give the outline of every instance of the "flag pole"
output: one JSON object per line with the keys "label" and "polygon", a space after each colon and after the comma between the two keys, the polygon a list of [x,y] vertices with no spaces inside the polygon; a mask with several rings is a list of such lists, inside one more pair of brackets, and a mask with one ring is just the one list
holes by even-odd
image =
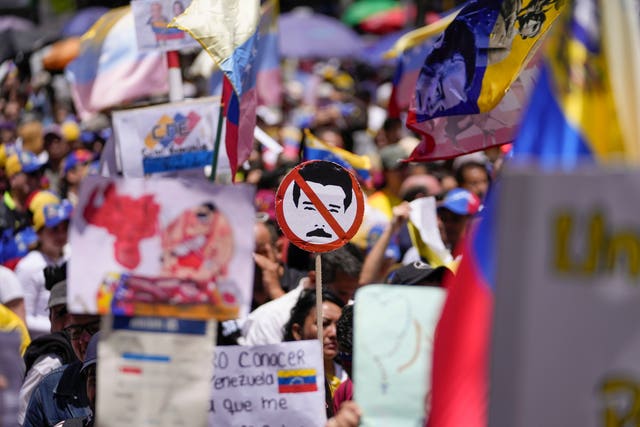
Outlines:
{"label": "flag pole", "polygon": [[315,266],[316,272],[315,276],[316,294],[316,311],[317,335],[322,347],[323,339],[323,331],[322,324],[323,326],[322,309],[322,284],[321,261],[321,253],[316,254]]}
{"label": "flag pole", "polygon": [[169,98],[170,102],[178,102],[184,100],[183,85],[180,64],[179,52],[174,50],[172,51],[167,51],[166,54],[168,65],[169,89]]}
{"label": "flag pole", "polygon": [[221,141],[222,127],[224,119],[224,106],[223,99],[221,96],[216,135],[214,143],[212,159],[211,168],[211,172],[209,176],[209,181],[214,182],[215,181],[217,168],[218,159],[218,155]]}

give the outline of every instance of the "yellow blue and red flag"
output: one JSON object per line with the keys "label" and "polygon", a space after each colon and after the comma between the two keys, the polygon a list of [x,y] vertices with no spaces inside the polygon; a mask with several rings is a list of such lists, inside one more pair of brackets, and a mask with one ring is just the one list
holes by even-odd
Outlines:
{"label": "yellow blue and red flag", "polygon": [[602,164],[638,164],[640,160],[638,115],[640,111],[638,98],[640,63],[638,29],[625,15],[634,15],[633,9],[623,7],[630,2],[603,2],[596,0],[583,0],[574,2],[584,6],[582,10],[588,13],[566,15],[559,29],[563,34],[549,40],[548,52],[537,86],[533,93],[527,113],[523,120],[513,150],[513,162],[532,162],[548,169],[571,169],[583,163]]}
{"label": "yellow blue and red flag", "polygon": [[161,52],[138,53],[136,38],[131,36],[135,31],[134,19],[130,6],[112,9],[102,16],[81,38],[80,51],[78,57],[67,65],[64,76],[69,80],[73,102],[81,119],[87,119],[99,111],[113,107],[125,102],[135,100],[146,96],[167,93],[169,88],[168,81],[168,70],[165,57]]}
{"label": "yellow blue and red flag", "polygon": [[256,60],[258,49],[260,14],[260,0],[194,0],[184,13],[175,18],[169,26],[179,28],[187,32],[200,43],[218,65],[224,74],[222,93],[223,111],[226,118],[225,133],[225,143],[233,177],[237,167],[247,159],[253,146],[253,134],[256,122],[257,95],[256,90]]}
{"label": "yellow blue and red flag", "polygon": [[424,134],[421,124],[436,117],[474,114],[488,111],[495,107],[533,55],[542,39],[561,11],[565,0],[472,0],[465,5],[434,44],[434,48],[424,61],[416,85],[415,92],[407,119],[407,127]]}
{"label": "yellow blue and red flag", "polygon": [[278,393],[297,393],[318,391],[316,376],[317,373],[315,369],[287,369],[278,371]]}
{"label": "yellow blue and red flag", "polygon": [[441,34],[456,16],[457,11],[429,25],[414,30],[400,37],[391,49],[383,56],[388,59],[396,58],[396,67],[392,82],[393,86],[388,105],[388,116],[394,118],[399,118],[402,112],[406,112],[409,108],[420,70],[425,59],[433,49],[433,37]]}
{"label": "yellow blue and red flag", "polygon": [[369,187],[372,183],[372,179],[370,173],[371,165],[370,157],[357,155],[347,150],[327,144],[322,141],[315,136],[307,129],[305,129],[306,144],[304,150],[304,161],[315,160],[322,160],[334,162],[347,169],[353,171],[361,182]]}

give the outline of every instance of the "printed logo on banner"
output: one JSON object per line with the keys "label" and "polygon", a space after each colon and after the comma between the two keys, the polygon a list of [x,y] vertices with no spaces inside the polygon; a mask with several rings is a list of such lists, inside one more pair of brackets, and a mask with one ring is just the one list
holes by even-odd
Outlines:
{"label": "printed logo on banner", "polygon": [[172,144],[181,146],[190,133],[195,129],[201,118],[195,111],[190,111],[186,116],[178,112],[172,117],[166,115],[162,115],[155,126],[154,125],[145,139],[145,144],[149,149],[153,149],[159,144],[166,148]]}
{"label": "printed logo on banner", "polygon": [[[201,168],[211,164],[213,157],[213,146],[218,118],[219,101],[211,98],[204,100],[193,100],[114,112],[113,117],[114,129],[121,156],[123,175],[139,177],[152,174]],[[225,155],[217,153],[220,160],[224,163]],[[225,148],[219,148],[223,153]]]}
{"label": "printed logo on banner", "polygon": [[285,235],[298,247],[311,252],[324,252],[334,250],[346,244],[355,234],[361,225],[364,211],[364,199],[358,182],[351,173],[336,163],[315,160],[302,163],[285,176],[276,194],[276,218]]}

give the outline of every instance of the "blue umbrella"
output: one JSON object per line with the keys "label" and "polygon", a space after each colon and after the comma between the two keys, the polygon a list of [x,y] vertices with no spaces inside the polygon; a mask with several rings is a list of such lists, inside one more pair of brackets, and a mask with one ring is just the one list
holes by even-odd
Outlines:
{"label": "blue umbrella", "polygon": [[357,58],[363,50],[363,43],[358,34],[338,20],[326,15],[312,13],[305,10],[285,13],[280,16],[279,23],[279,47],[281,56],[288,58]]}
{"label": "blue umbrella", "polygon": [[62,37],[82,36],[100,17],[106,13],[109,9],[105,7],[88,7],[80,10],[72,17],[67,21],[62,30]]}

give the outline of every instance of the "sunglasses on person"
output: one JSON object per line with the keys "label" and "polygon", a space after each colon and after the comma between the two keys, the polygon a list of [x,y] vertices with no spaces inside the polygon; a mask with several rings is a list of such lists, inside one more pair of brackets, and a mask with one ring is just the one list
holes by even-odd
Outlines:
{"label": "sunglasses on person", "polygon": [[73,325],[64,328],[64,332],[73,340],[77,340],[82,336],[83,332],[87,332],[91,336],[98,332],[100,328],[100,320],[96,320],[85,324]]}

